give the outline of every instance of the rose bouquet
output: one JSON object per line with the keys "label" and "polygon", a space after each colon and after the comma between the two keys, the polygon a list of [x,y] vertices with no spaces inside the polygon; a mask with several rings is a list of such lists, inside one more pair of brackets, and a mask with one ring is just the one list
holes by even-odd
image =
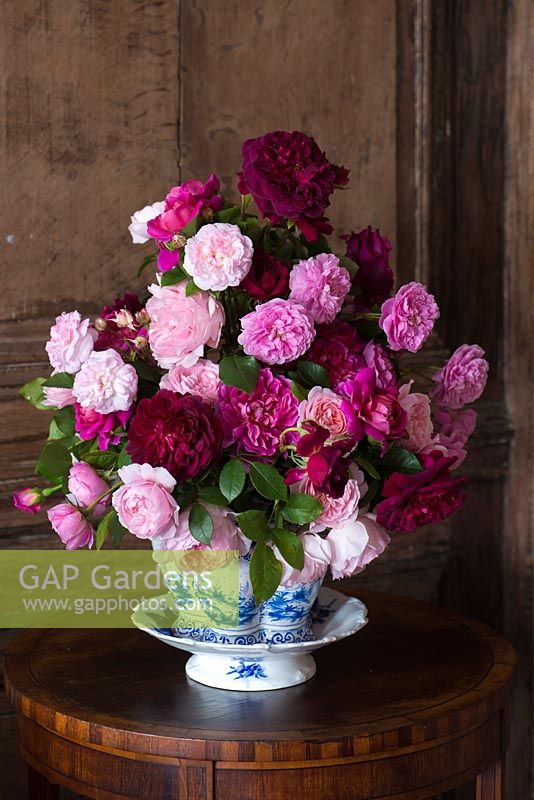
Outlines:
{"label": "rose bouquet", "polygon": [[102,547],[107,538],[116,547],[125,533],[148,540],[159,549],[201,548],[251,550],[250,576],[257,603],[268,599],[279,587],[314,581],[330,570],[334,579],[357,573],[386,548],[390,532],[405,533],[420,525],[442,521],[464,504],[464,478],[455,474],[466,454],[465,445],[475,426],[476,412],[465,408],[482,394],[489,368],[478,345],[462,345],[440,369],[418,363],[413,373],[409,357],[423,346],[440,314],[436,302],[423,285],[411,282],[394,293],[389,241],[371,227],[343,236],[343,253],[334,253],[326,237],[333,232],[325,213],[335,188],[348,184],[348,170],[331,163],[313,139],[301,133],[276,131],[245,143],[238,186],[242,201],[237,205],[223,198],[217,176],[172,187],[164,200],[135,212],[129,229],[135,244],[153,244],[140,269],[157,266],[146,297],[124,294],[91,320],[72,310],[57,317],[46,347],[53,373],[23,386],[22,395],[38,408],[54,410],[48,440],[35,469],[51,486],[14,492],[15,506],[31,513],[39,512],[43,498],[58,493],[65,497],[48,511],[49,521],[67,548]]}

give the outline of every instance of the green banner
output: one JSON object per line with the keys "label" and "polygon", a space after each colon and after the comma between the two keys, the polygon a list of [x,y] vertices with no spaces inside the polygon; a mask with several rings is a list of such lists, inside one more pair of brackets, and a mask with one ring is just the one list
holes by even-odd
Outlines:
{"label": "green banner", "polygon": [[146,627],[235,627],[238,621],[239,555],[237,551],[190,550],[183,551],[116,550],[84,551],[0,550],[0,628],[28,627],[47,628],[133,628],[132,615],[135,610],[137,625],[146,618]]}

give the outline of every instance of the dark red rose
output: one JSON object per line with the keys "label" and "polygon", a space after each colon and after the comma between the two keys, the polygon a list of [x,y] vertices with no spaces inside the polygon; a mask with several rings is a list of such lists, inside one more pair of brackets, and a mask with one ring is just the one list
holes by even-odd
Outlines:
{"label": "dark red rose", "polygon": [[130,424],[127,451],[135,463],[148,463],[154,467],[163,466],[179,481],[185,481],[195,477],[221,456],[222,426],[211,407],[199,397],[179,394],[165,389],[159,391],[152,397],[141,400]]}
{"label": "dark red rose", "polygon": [[347,323],[340,321],[317,326],[317,336],[303,359],[316,363],[325,368],[328,375],[331,388],[335,389],[340,382],[350,378],[354,378],[359,371],[367,366],[363,353],[365,342],[360,340],[355,329]]}
{"label": "dark red rose", "polygon": [[391,245],[388,239],[381,236],[379,230],[368,227],[356,233],[340,237],[346,241],[346,255],[360,267],[352,284],[356,290],[355,301],[355,311],[367,311],[376,304],[380,305],[389,297],[393,287],[394,279],[393,272],[389,265],[389,254],[391,250]]}
{"label": "dark red rose", "polygon": [[274,223],[285,217],[294,221],[309,241],[315,241],[320,233],[330,234],[333,230],[323,213],[330,203],[330,197],[336,187],[345,185],[348,181],[348,170],[330,163],[313,138],[299,132],[274,131],[258,138],[245,141],[243,145],[243,161],[239,184],[240,193],[252,195],[262,215]]}
{"label": "dark red rose", "polygon": [[409,532],[422,525],[440,522],[461,508],[465,499],[465,491],[463,487],[466,478],[452,476],[450,469],[456,458],[443,458],[438,452],[430,455],[419,455],[424,468],[421,472],[411,474],[393,473],[385,482],[382,492],[384,499],[376,507],[377,521],[386,528],[393,531]]}
{"label": "dark red rose", "polygon": [[[104,307],[98,316],[105,321],[105,330],[99,330],[98,338],[94,346],[95,350],[100,351],[112,348],[120,352],[137,349],[134,344],[135,337],[146,336],[148,331],[136,322],[135,315],[142,310],[142,305],[137,295],[132,293],[125,293],[124,296],[116,298],[112,304]],[[118,325],[116,320],[120,319],[119,314],[125,310],[131,315],[132,321],[130,325]]]}
{"label": "dark red rose", "polygon": [[259,251],[254,253],[252,264],[250,270],[241,284],[241,288],[253,298],[262,301],[287,294],[289,290],[289,271],[288,266],[271,255],[263,252]]}

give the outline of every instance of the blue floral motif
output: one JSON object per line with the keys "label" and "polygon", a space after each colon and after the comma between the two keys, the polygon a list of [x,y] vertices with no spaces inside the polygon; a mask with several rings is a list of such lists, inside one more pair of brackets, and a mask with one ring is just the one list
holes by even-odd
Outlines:
{"label": "blue floral motif", "polygon": [[285,623],[298,622],[304,619],[308,616],[310,604],[314,595],[318,589],[318,582],[314,582],[309,584],[302,584],[294,588],[280,589],[263,605],[262,612],[262,617],[275,621],[282,621]]}
{"label": "blue floral motif", "polygon": [[326,605],[319,605],[317,601],[313,606],[310,613],[311,617],[312,624],[322,624],[338,609],[331,607],[337,602],[335,597],[331,602]]}
{"label": "blue floral motif", "polygon": [[257,607],[255,599],[253,595],[248,596],[240,593],[239,598],[239,623],[242,625],[247,625],[253,620],[257,612]]}
{"label": "blue floral motif", "polygon": [[232,666],[227,673],[229,675],[234,675],[234,679],[241,679],[254,678],[258,679],[263,678],[268,678],[263,666],[261,663],[240,659],[237,666]]}

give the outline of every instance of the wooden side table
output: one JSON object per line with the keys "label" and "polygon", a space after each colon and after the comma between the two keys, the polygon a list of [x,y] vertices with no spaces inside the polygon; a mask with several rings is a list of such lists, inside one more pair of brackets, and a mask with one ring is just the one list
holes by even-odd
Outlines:
{"label": "wooden side table", "polygon": [[516,658],[512,646],[483,625],[411,599],[360,591],[370,610],[370,623],[362,632],[317,653],[318,674],[306,684],[274,692],[244,693],[207,688],[186,678],[183,667],[187,656],[138,631],[29,631],[18,637],[5,658],[6,689],[17,709],[20,749],[30,768],[30,799],[54,800],[59,784],[96,800],[265,800],[291,800],[304,796],[308,800],[425,799],[476,778],[477,800],[502,799],[503,756],[506,744],[506,706]]}

